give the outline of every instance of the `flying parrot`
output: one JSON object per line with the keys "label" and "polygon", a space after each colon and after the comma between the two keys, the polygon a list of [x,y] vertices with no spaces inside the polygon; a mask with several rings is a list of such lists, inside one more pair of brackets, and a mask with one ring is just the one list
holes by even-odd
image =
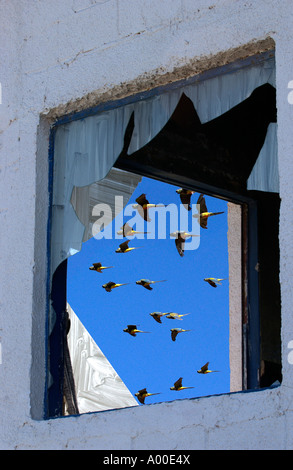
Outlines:
{"label": "flying parrot", "polygon": [[107,283],[101,286],[108,292],[111,292],[112,290],[113,289],[120,286],[127,285],[130,283],[125,283],[119,284],[110,281],[110,282]]}
{"label": "flying parrot", "polygon": [[130,240],[127,240],[125,241],[119,245],[119,248],[114,251],[117,253],[125,253],[135,249],[137,249],[137,247],[129,247],[128,244]]}
{"label": "flying parrot", "polygon": [[125,223],[117,233],[117,235],[123,235],[123,237],[134,236],[132,235],[139,234],[145,234],[148,232],[142,232],[133,230],[133,228],[127,223]]}
{"label": "flying parrot", "polygon": [[139,401],[140,403],[144,404],[145,402],[145,398],[150,396],[159,394],[161,393],[148,393],[146,388],[139,390],[135,395]]}
{"label": "flying parrot", "polygon": [[193,194],[196,192],[194,191],[182,188],[180,188],[176,190],[176,193],[180,195],[180,199],[185,208],[189,211],[191,210],[191,208],[190,203],[192,194]]}
{"label": "flying parrot", "polygon": [[93,263],[93,265],[88,269],[93,270],[97,272],[102,273],[103,270],[106,269],[112,268],[114,266],[108,266],[110,267],[101,266],[103,265],[99,262],[97,263]]}
{"label": "flying parrot", "polygon": [[208,212],[207,206],[206,205],[205,198],[203,194],[200,194],[199,199],[198,197],[197,203],[200,207],[200,214],[193,214],[193,218],[194,217],[199,219],[200,226],[204,229],[207,229],[207,225],[208,219],[211,215],[212,216],[224,213],[225,212]]}
{"label": "flying parrot", "polygon": [[156,207],[165,207],[165,205],[161,204],[150,204],[148,200],[146,198],[146,194],[141,194],[136,200],[137,204],[136,204],[132,206],[133,208],[138,210],[138,212],[144,220],[150,222],[151,220],[149,217],[148,212],[149,208]]}
{"label": "flying parrot", "polygon": [[187,330],[179,328],[174,328],[170,330],[171,332],[171,338],[174,342],[176,339],[177,335],[181,332],[187,332],[192,330]]}
{"label": "flying parrot", "polygon": [[174,384],[174,386],[170,387],[170,390],[174,390],[179,391],[181,390],[195,388],[193,387],[188,387],[182,386],[182,377],[180,377]]}
{"label": "flying parrot", "polygon": [[185,241],[186,239],[192,237],[196,237],[200,235],[190,234],[184,231],[176,231],[171,233],[170,232],[170,236],[175,237],[175,244],[178,252],[181,257],[185,256],[184,255],[184,251]]}
{"label": "flying parrot", "polygon": [[154,284],[160,282],[166,282],[166,280],[156,281],[152,281],[148,279],[141,279],[137,281],[136,282],[137,285],[141,285],[145,288],[149,290],[150,290],[154,289],[150,286],[150,284]]}
{"label": "flying parrot", "polygon": [[135,337],[137,333],[150,333],[145,331],[139,330],[138,330],[136,325],[127,325],[127,328],[123,329],[123,331],[129,333],[130,335]]}
{"label": "flying parrot", "polygon": [[189,313],[185,314],[180,314],[173,312],[171,312],[167,314],[166,317],[167,318],[171,319],[175,319],[182,320],[181,316],[182,317],[188,315],[189,315]]}
{"label": "flying parrot", "polygon": [[167,313],[155,312],[153,312],[149,314],[155,319],[153,320],[157,321],[158,323],[162,323],[161,318],[162,316],[167,315],[168,311]]}
{"label": "flying parrot", "polygon": [[208,368],[209,362],[207,362],[204,366],[200,367],[202,368],[196,371],[201,374],[205,374],[215,372],[220,372],[216,370],[209,370]]}
{"label": "flying parrot", "polygon": [[218,286],[216,285],[221,285],[221,281],[228,279],[226,278],[204,278],[204,281],[208,282],[211,286],[216,288]]}

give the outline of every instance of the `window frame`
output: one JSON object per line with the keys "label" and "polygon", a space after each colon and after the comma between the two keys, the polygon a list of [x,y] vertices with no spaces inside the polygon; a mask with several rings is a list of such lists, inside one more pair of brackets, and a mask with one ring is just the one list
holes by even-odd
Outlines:
{"label": "window frame", "polygon": [[[257,201],[253,198],[238,194],[198,181],[189,178],[144,166],[138,163],[121,159],[115,163],[114,167],[171,184],[189,188],[197,192],[202,192],[207,195],[224,199],[229,202],[240,204],[242,208],[242,302],[242,320],[243,382],[242,390],[251,390],[259,388],[260,348],[260,323],[258,273],[255,267],[258,261],[258,235],[256,230],[258,217]],[[52,208],[54,153],[54,144],[55,132],[60,125],[132,103],[178,88],[219,75],[223,75],[258,63],[270,58],[274,55],[274,51],[270,50],[263,53],[248,57],[223,66],[208,70],[187,79],[180,80],[120,99],[103,103],[89,109],[78,112],[71,113],[56,120],[50,129],[49,144],[49,214],[47,228],[47,256],[48,261],[47,294],[47,322],[49,313],[50,283],[50,243]],[[52,290],[58,285],[53,299],[57,307],[56,317],[56,323],[51,334],[47,333],[46,366],[47,364],[45,391],[45,419],[62,416],[63,404],[64,349],[66,341],[64,333],[66,329],[66,282],[67,262],[66,260],[57,268],[56,279]],[[49,373],[53,376],[53,386],[49,386]],[[55,365],[49,370],[49,360]]]}

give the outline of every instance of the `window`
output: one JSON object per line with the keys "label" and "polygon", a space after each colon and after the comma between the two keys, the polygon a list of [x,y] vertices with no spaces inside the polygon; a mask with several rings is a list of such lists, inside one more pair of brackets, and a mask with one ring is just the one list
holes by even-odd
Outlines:
{"label": "window", "polygon": [[[197,198],[203,192],[210,206],[224,206],[225,216],[219,215],[209,222],[211,226],[226,221],[227,213],[234,214],[238,221],[236,228],[229,226],[230,240],[234,232],[241,233],[241,259],[238,263],[241,267],[241,276],[237,285],[241,293],[241,333],[242,340],[240,357],[243,362],[242,373],[242,389],[252,389],[270,385],[281,380],[280,357],[280,318],[278,232],[279,209],[278,176],[276,154],[276,110],[274,80],[274,57],[272,52],[253,59],[253,66],[251,59],[175,84],[171,88],[157,89],[142,96],[127,99],[115,105],[109,104],[93,110],[86,116],[70,116],[58,122],[53,130],[54,152],[51,241],[51,299],[49,319],[49,344],[48,417],[64,413],[63,388],[73,390],[64,378],[73,376],[70,362],[66,363],[67,351],[66,321],[67,301],[67,269],[74,265],[74,258],[83,255],[82,243],[90,236],[93,221],[88,218],[86,206],[92,208],[90,186],[97,195],[104,184],[101,194],[108,199],[119,189],[129,202],[141,183],[152,184],[160,196],[165,194],[163,188],[175,197],[177,188],[182,187],[193,191]],[[205,283],[205,287],[210,287],[218,293],[230,287],[230,301],[233,300],[231,273],[210,276],[230,278],[217,290]],[[185,332],[176,339],[172,347],[192,337],[194,332]],[[155,285],[152,294],[159,295],[168,285],[167,279],[165,283]],[[70,401],[74,413],[76,397],[67,394],[67,406]],[[141,286],[134,285],[136,292],[141,287],[141,295],[150,294]],[[159,360],[158,350],[152,352],[152,362]],[[155,306],[152,311],[164,311],[164,306]],[[190,252],[185,251],[184,260],[190,261]],[[129,261],[134,253],[120,256]],[[128,275],[136,277],[128,264]],[[196,306],[192,312],[184,312],[196,317]],[[164,272],[159,277],[153,280],[165,280]],[[116,293],[111,292],[106,298],[113,299]],[[117,349],[117,340],[113,341],[113,350]],[[146,240],[155,242],[158,248],[160,240]],[[96,311],[99,318],[106,313]],[[121,286],[125,293],[129,286]],[[149,341],[146,334],[142,341]],[[147,390],[162,393],[162,390]],[[201,240],[206,234],[200,233]]]}

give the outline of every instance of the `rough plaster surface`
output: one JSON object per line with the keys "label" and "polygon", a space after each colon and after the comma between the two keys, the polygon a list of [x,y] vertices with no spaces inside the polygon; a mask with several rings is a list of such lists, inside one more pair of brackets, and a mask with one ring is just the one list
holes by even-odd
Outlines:
{"label": "rough plaster surface", "polygon": [[228,231],[227,235],[228,245],[229,269],[229,346],[230,368],[230,391],[234,392],[242,390],[247,387],[243,387],[242,366],[243,362],[242,351],[242,290],[242,271],[241,256],[242,250],[241,237],[242,225],[241,206],[233,203],[228,203]]}
{"label": "rough plaster surface", "polygon": [[[1,224],[0,252],[1,292],[0,296],[2,360],[0,367],[0,449],[11,449],[289,449],[293,447],[293,367],[287,359],[289,341],[293,339],[293,292],[291,282],[293,263],[293,214],[292,210],[293,148],[293,107],[287,102],[288,82],[292,80],[293,46],[292,31],[293,7],[289,0],[262,0],[254,1],[232,0],[171,0],[107,0],[21,1],[1,2],[0,38],[2,102],[0,106],[1,198],[0,220]],[[275,40],[277,75],[278,137],[281,205],[280,234],[280,273],[282,308],[283,382],[279,388],[143,406],[121,410],[43,421],[41,408],[44,378],[45,307],[47,195],[48,124],[57,116],[98,102],[123,96],[189,75],[206,67],[225,63],[241,53],[246,55],[268,47],[269,38]]]}

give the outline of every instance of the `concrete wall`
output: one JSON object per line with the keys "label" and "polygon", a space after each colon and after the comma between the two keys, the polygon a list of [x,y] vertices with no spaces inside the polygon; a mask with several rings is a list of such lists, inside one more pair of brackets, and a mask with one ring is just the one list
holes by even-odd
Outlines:
{"label": "concrete wall", "polygon": [[[293,292],[291,279],[293,266],[293,214],[292,207],[293,157],[293,106],[288,103],[288,82],[293,79],[293,41],[292,32],[293,6],[290,0],[171,0],[49,0],[1,0],[0,41],[2,100],[0,107],[1,195],[0,269],[1,273],[0,318],[2,357],[0,368],[0,448],[5,449],[243,449],[289,449],[293,447],[293,367],[288,358],[288,342],[293,339]],[[48,199],[48,137],[50,120],[71,110],[80,109],[195,73],[208,67],[219,65],[270,47],[272,42],[268,38],[275,40],[277,76],[278,136],[281,204],[280,237],[280,275],[282,302],[282,323],[283,381],[280,387],[269,390],[192,399],[45,421],[41,420],[45,363],[44,357],[45,321],[46,237]]]}
{"label": "concrete wall", "polygon": [[243,359],[242,328],[242,242],[242,217],[241,206],[233,203],[228,203],[228,230],[227,234],[228,250],[229,272],[229,350],[230,372],[230,391],[233,392],[243,390],[247,388],[243,377]]}

